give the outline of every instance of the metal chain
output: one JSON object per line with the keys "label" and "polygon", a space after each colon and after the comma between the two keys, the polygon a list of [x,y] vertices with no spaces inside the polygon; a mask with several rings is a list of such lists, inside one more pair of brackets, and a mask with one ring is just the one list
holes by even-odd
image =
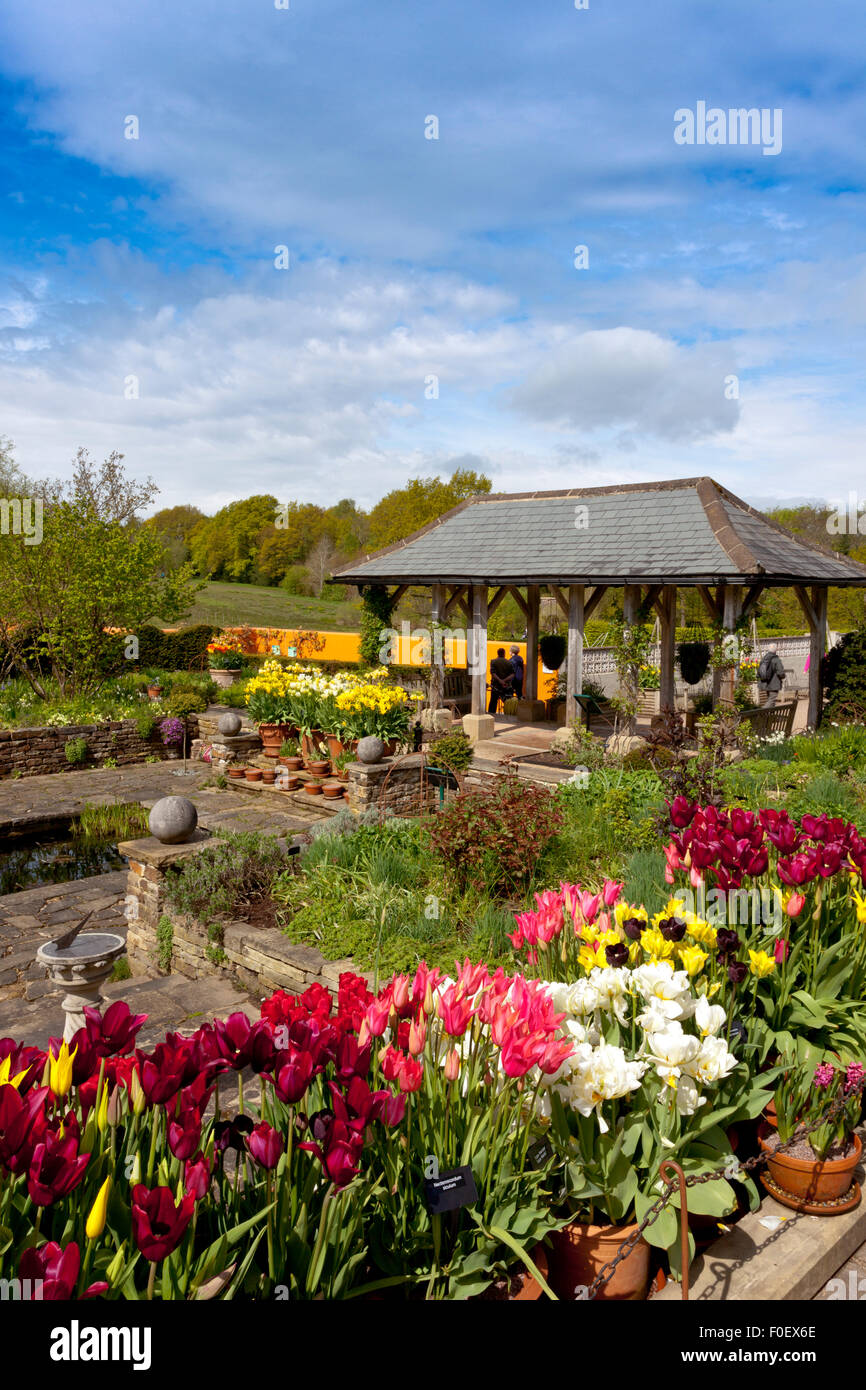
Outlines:
{"label": "metal chain", "polygon": [[[675,1179],[666,1182],[666,1190],[656,1201],[631,1236],[619,1246],[616,1255],[602,1267],[590,1286],[585,1296],[588,1301],[594,1299],[599,1291],[612,1277],[617,1267],[634,1249],[646,1229],[656,1221],[673,1196],[678,1185]],[[773,1154],[782,1153],[834,1118],[843,1108],[855,1090],[862,1093],[865,1082],[860,1083],[846,1094],[840,1093],[821,1116],[808,1126],[800,1125],[790,1139],[773,1150]],[[714,1172],[686,1177],[686,1186],[694,1186],[728,1176],[730,1172],[730,1161]],[[765,1163],[769,1155],[764,1151],[752,1158],[738,1164],[737,1173],[749,1172]]]}

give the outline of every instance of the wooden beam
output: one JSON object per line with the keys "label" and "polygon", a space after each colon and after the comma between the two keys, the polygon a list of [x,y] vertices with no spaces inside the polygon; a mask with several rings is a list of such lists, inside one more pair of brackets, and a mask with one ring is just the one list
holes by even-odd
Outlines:
{"label": "wooden beam", "polygon": [[648,616],[651,609],[655,608],[660,617],[661,615],[661,609],[658,602],[663,591],[663,585],[653,585],[648,587],[641,605]]}
{"label": "wooden beam", "polygon": [[747,592],[741,608],[741,616],[746,617],[751,616],[752,611],[758,600],[765,590],[766,586],[761,583],[756,583],[751,585]]}
{"label": "wooden beam", "polygon": [[807,589],[804,586],[794,585],[795,592],[808,623],[810,632],[817,627],[819,620],[818,614],[810,597]]}
{"label": "wooden beam", "polygon": [[661,711],[675,708],[675,657],[676,635],[676,609],[677,591],[676,586],[665,586],[659,600],[660,634],[660,687],[659,702]]}
{"label": "wooden beam", "polygon": [[585,600],[584,609],[584,615],[585,621],[589,619],[606,593],[608,586],[604,585],[596,585],[593,589],[589,597]]}
{"label": "wooden beam", "polygon": [[390,596],[393,600],[394,608],[398,604],[403,595],[407,592],[410,586],[407,584],[400,584]]}
{"label": "wooden beam", "polygon": [[525,687],[525,698],[535,700],[538,696],[538,652],[540,597],[540,585],[529,585],[527,589],[527,619]]}
{"label": "wooden beam", "polygon": [[471,713],[476,714],[486,713],[487,659],[487,584],[471,585],[471,598],[472,602],[470,667],[471,679]]}
{"label": "wooden beam", "polygon": [[583,649],[585,616],[584,607],[585,589],[583,585],[575,585],[568,588],[568,639],[566,665],[567,678],[566,683],[566,724],[570,723],[577,708],[574,695],[583,692]]}
{"label": "wooden beam", "polygon": [[433,584],[431,591],[431,646],[430,679],[428,690],[428,704],[431,709],[439,709],[442,705],[444,686],[444,662],[443,643],[441,635],[437,630],[437,626],[442,624],[445,605],[445,586],[441,584]]}
{"label": "wooden beam", "polygon": [[552,584],[548,586],[552,595],[555,599],[563,615],[568,619],[569,611],[569,605],[568,601],[558,586]]}
{"label": "wooden beam", "polygon": [[528,618],[529,609],[527,604],[519,590],[516,586],[507,586],[507,591],[515,601],[522,612],[525,618]]}
{"label": "wooden beam", "polygon": [[721,621],[722,615],[722,610],[713,594],[707,585],[698,585],[697,588],[707,613],[713,623]]}
{"label": "wooden beam", "polygon": [[492,599],[488,601],[488,619],[496,610],[508,593],[508,589],[505,586],[498,588]]}
{"label": "wooden beam", "polygon": [[821,683],[821,664],[825,655],[827,626],[828,591],[826,587],[814,585],[812,589],[811,606],[815,621],[810,623],[809,697],[807,723],[809,728],[816,729],[820,726],[823,708],[823,691]]}

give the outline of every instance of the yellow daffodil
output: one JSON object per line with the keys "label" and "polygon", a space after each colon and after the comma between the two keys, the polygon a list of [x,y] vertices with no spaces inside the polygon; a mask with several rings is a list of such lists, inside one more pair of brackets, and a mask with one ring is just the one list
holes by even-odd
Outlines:
{"label": "yellow daffodil", "polygon": [[49,1053],[48,1063],[49,1067],[49,1086],[53,1094],[58,1097],[63,1097],[71,1090],[74,1058],[77,1054],[77,1045],[70,1053],[67,1042],[64,1040],[56,1057],[53,1052]]}
{"label": "yellow daffodil", "polygon": [[678,946],[677,952],[683,967],[691,978],[702,971],[708,958],[708,953],[704,951],[697,944],[687,946]]}
{"label": "yellow daffodil", "polygon": [[98,1192],[86,1221],[85,1230],[87,1238],[91,1240],[96,1240],[101,1236],[106,1224],[108,1199],[111,1183],[110,1177],[106,1177]]}
{"label": "yellow daffodil", "polygon": [[776,967],[775,959],[764,951],[756,951],[749,949],[750,963],[750,973],[760,979],[770,975],[775,971]]}

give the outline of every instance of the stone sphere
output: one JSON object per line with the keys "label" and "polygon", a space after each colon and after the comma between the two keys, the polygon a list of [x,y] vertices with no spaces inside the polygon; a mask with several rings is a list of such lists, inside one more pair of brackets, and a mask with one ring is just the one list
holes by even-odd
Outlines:
{"label": "stone sphere", "polygon": [[175,795],[163,798],[154,804],[149,817],[149,828],[153,836],[165,844],[183,843],[191,839],[197,825],[197,811],[195,805],[186,797]]}
{"label": "stone sphere", "polygon": [[242,720],[240,715],[235,711],[228,711],[220,716],[218,720],[218,731],[225,736],[233,737],[238,735],[242,726]]}
{"label": "stone sphere", "polygon": [[360,739],[357,746],[357,757],[360,762],[366,764],[374,764],[382,761],[384,754],[384,742],[377,736],[367,736]]}

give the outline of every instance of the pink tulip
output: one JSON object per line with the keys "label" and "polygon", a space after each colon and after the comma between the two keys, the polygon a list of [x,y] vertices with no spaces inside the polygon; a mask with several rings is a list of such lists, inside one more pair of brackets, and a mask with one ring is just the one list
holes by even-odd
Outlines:
{"label": "pink tulip", "polygon": [[602,892],[605,905],[609,908],[615,905],[623,890],[624,884],[606,879],[604,883]]}
{"label": "pink tulip", "polygon": [[408,1050],[413,1057],[417,1057],[423,1050],[425,1045],[427,1028],[426,1020],[423,1015],[419,1021],[412,1021],[409,1028]]}
{"label": "pink tulip", "polygon": [[452,1082],[456,1080],[459,1074],[460,1068],[460,1055],[455,1047],[448,1055],[444,1068],[444,1074],[447,1081]]}

